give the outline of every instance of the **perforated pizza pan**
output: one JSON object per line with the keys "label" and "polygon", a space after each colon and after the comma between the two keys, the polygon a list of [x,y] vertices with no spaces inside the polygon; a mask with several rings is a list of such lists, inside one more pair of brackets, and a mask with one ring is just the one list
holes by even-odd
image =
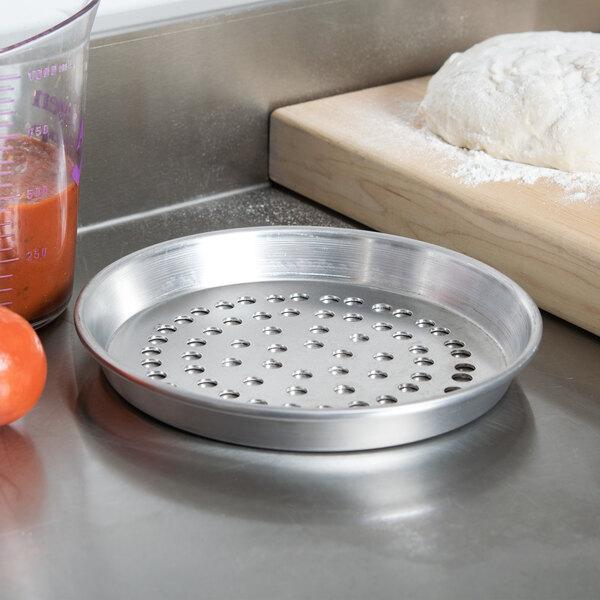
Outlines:
{"label": "perforated pizza pan", "polygon": [[263,227],[206,233],[159,243],[118,260],[95,276],[82,291],[75,306],[75,323],[80,339],[100,364],[112,386],[132,405],[167,424],[213,439],[262,448],[303,451],[341,451],[371,449],[414,442],[458,428],[484,414],[502,397],[515,375],[527,364],[537,350],[542,330],[540,312],[526,293],[509,278],[480,262],[441,247],[391,235],[346,229],[299,227]]}

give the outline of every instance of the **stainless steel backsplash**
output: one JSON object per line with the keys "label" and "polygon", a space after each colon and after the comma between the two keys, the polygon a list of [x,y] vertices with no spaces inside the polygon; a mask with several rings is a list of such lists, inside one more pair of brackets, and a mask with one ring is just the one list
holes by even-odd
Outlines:
{"label": "stainless steel backsplash", "polygon": [[547,29],[600,30],[600,2],[596,0],[418,0],[283,0],[263,2],[222,13],[199,14],[197,18],[93,40],[90,48],[85,150],[79,224],[85,225],[266,182],[268,177],[268,116],[278,106],[433,73],[450,54],[497,33]]}

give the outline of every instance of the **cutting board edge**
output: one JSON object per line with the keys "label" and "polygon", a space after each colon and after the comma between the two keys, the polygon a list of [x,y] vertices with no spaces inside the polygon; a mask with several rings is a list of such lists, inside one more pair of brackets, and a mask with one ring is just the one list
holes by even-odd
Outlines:
{"label": "cutting board edge", "polygon": [[[280,110],[271,117],[271,130],[269,174],[273,181],[377,230],[406,236],[448,247],[483,261],[505,273],[527,290],[541,308],[600,336],[600,289],[584,282],[579,301],[573,302],[572,298],[563,298],[565,279],[571,278],[570,289],[577,284],[572,267],[581,270],[596,269],[589,277],[600,281],[597,261],[594,262],[594,248],[582,247],[573,236],[560,229],[537,230],[513,219],[502,222],[503,217],[485,212],[481,206],[475,206],[468,194],[462,197],[434,186],[427,190],[425,182],[417,180],[405,170],[389,174],[389,168],[365,156],[360,157],[361,167],[359,174],[354,163],[353,149],[337,146],[329,135],[318,135],[303,129],[302,122],[289,117],[289,111]],[[539,251],[535,260],[526,261],[511,248],[506,252],[514,258],[513,266],[506,264],[507,260],[495,260],[499,244],[492,244],[494,252],[485,251],[486,244],[490,246],[490,240],[479,240],[479,250],[455,240],[469,237],[470,233],[455,220],[453,233],[433,234],[428,228],[427,219],[413,210],[412,215],[399,226],[399,209],[405,211],[416,202],[425,202],[430,205],[434,199],[444,205],[458,206],[466,217],[494,224],[495,230],[504,233],[504,242],[515,236],[515,226],[518,226],[518,238],[510,241],[523,246],[530,242],[547,247],[546,261]],[[384,177],[388,198],[383,204],[364,191],[366,185],[378,185],[373,176],[377,172]],[[343,179],[356,182],[363,195],[343,192]],[[542,283],[537,282],[526,262],[542,271]],[[333,160],[336,164],[337,177],[323,164]],[[285,165],[291,155],[305,164]],[[557,233],[563,236],[558,256],[555,240]],[[388,215],[393,202],[396,214],[393,218]],[[281,148],[285,138],[293,147]],[[339,169],[345,162],[348,169]],[[419,187],[421,196],[414,190]],[[556,284],[550,284],[554,276]],[[370,171],[371,176],[363,176]]]}

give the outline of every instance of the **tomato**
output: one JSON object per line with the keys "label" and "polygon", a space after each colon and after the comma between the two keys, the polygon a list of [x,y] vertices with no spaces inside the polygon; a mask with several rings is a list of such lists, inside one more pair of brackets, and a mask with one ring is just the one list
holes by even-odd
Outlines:
{"label": "tomato", "polygon": [[0,426],[10,423],[18,419],[28,412],[36,403],[42,392],[45,384],[47,372],[47,363],[45,353],[41,342],[36,332],[26,319],[4,306],[0,306]]}

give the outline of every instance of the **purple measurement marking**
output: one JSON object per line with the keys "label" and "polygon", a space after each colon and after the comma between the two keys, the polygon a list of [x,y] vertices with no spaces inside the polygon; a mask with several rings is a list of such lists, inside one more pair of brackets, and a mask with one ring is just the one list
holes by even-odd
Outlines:
{"label": "purple measurement marking", "polygon": [[13,127],[14,125],[14,123],[0,123],[0,127]]}
{"label": "purple measurement marking", "polygon": [[9,278],[13,276],[13,274],[3,274],[5,275],[0,275],[0,279],[4,279]]}
{"label": "purple measurement marking", "polygon": [[6,301],[8,302],[4,302],[0,303],[1,306],[8,306],[12,305],[12,301]]}
{"label": "purple measurement marking", "polygon": [[0,197],[0,201],[5,200],[9,200],[16,199],[20,197],[20,195],[14,195],[12,196]]}
{"label": "purple measurement marking", "polygon": [[[4,234],[0,235],[0,239],[4,239],[9,238],[13,236],[12,232],[11,234]],[[12,248],[6,248],[4,249],[0,249],[0,251],[12,250]]]}
{"label": "purple measurement marking", "polygon": [[9,111],[0,111],[0,115],[10,115],[15,113],[14,109]]}
{"label": "purple measurement marking", "polygon": [[4,259],[0,259],[0,264],[12,262],[18,261],[19,259],[19,257],[14,257],[16,258]]}
{"label": "purple measurement marking", "polygon": [[4,100],[0,100],[0,103],[3,104],[14,103],[15,100],[13,99],[6,99]]}
{"label": "purple measurement marking", "polygon": [[7,170],[9,171],[0,171],[0,175],[9,174],[7,175],[13,174],[13,171],[11,170]]}
{"label": "purple measurement marking", "polygon": [[3,292],[8,292],[13,291],[13,288],[3,288],[5,289],[0,289],[0,293]]}
{"label": "purple measurement marking", "polygon": [[9,75],[7,76],[0,76],[0,81],[17,80],[21,79],[21,76],[19,75]]}
{"label": "purple measurement marking", "polygon": [[[7,164],[11,164],[15,161],[11,160],[7,160],[5,161],[0,161],[0,165]],[[13,184],[8,184],[11,185]]]}
{"label": "purple measurement marking", "polygon": [[1,136],[0,135],[0,139],[9,139],[16,138],[20,136],[20,134],[16,133],[18,134],[9,134]]}

